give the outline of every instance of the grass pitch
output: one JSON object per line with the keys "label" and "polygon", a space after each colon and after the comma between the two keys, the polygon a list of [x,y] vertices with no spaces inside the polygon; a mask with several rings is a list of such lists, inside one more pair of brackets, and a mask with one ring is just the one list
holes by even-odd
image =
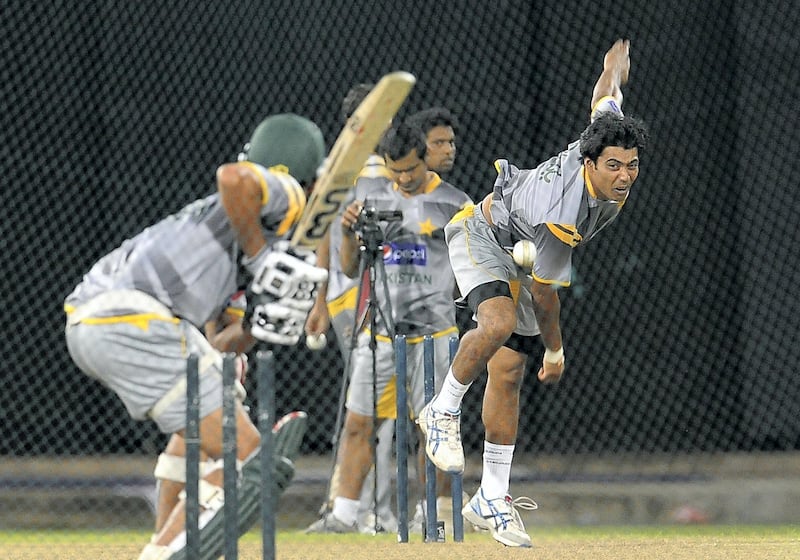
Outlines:
{"label": "grass pitch", "polygon": [[[519,558],[557,560],[620,560],[663,559],[677,560],[800,559],[800,526],[586,527],[532,527],[533,549],[511,549],[498,544],[487,534],[466,534],[465,543],[423,544],[418,536],[413,536],[408,544],[398,544],[395,535],[366,536],[360,535],[307,535],[299,531],[281,531],[277,537],[277,559],[282,560],[373,560],[377,558],[389,560],[408,560],[412,558],[435,558],[439,560],[513,560]],[[144,532],[34,531],[0,532],[0,555],[7,560],[135,559],[150,535]],[[240,560],[261,560],[261,538],[259,532],[250,532],[240,540],[239,555]]]}

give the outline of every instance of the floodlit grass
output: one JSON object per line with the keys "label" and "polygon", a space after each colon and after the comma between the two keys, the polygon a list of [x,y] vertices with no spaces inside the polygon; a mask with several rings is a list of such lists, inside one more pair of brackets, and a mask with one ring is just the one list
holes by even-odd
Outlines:
{"label": "floodlit grass", "polygon": [[[487,534],[467,533],[465,543],[423,544],[419,536],[412,536],[409,544],[398,544],[396,535],[307,535],[300,531],[281,531],[277,536],[278,560],[307,560],[322,559],[351,560],[382,558],[387,560],[434,557],[438,560],[484,560],[526,558],[607,560],[660,559],[680,560],[711,559],[727,560],[748,559],[800,559],[800,526],[701,525],[697,526],[573,527],[536,527],[530,529],[535,545],[534,549],[512,549],[501,546]],[[2,558],[12,560],[93,558],[98,559],[135,559],[150,534],[140,531],[0,531],[0,549]],[[240,539],[239,556],[242,560],[261,560],[261,534],[254,530]]]}
{"label": "floodlit grass", "polygon": [[[739,538],[777,538],[800,539],[800,525],[694,525],[690,526],[595,526],[539,527],[530,529],[536,542],[566,539],[586,540],[626,538],[699,538],[711,536]],[[134,542],[147,542],[151,533],[144,531],[134,531],[22,530],[18,531],[0,531],[0,544],[34,543],[43,544],[75,543],[112,544],[124,544]],[[277,543],[298,544],[333,540],[337,542],[361,543],[374,541],[395,543],[397,538],[395,534],[369,537],[357,534],[343,535],[308,535],[301,530],[291,531],[280,531],[277,536]],[[260,542],[261,536],[260,531],[254,530],[242,537],[241,543]],[[487,533],[479,534],[466,533],[466,541],[476,541],[491,540]],[[420,536],[411,535],[411,542],[422,540]]]}

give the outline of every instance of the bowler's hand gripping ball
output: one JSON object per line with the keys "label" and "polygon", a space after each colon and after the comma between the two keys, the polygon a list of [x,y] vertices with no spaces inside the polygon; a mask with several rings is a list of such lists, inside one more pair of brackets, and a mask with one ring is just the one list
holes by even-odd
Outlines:
{"label": "bowler's hand gripping ball", "polygon": [[512,255],[513,259],[518,266],[529,272],[531,272],[537,255],[537,250],[535,245],[532,241],[526,240],[521,240],[516,243],[513,248]]}
{"label": "bowler's hand gripping ball", "polygon": [[308,349],[315,350],[320,350],[325,347],[327,343],[327,339],[324,333],[318,334],[308,334],[306,337],[306,345]]}

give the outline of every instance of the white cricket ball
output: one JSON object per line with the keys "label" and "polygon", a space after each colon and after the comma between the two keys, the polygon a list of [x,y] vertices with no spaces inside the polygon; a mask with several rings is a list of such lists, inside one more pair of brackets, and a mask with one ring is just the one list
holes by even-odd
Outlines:
{"label": "white cricket ball", "polygon": [[324,348],[327,343],[327,339],[324,333],[318,334],[310,334],[306,336],[306,345],[308,349],[315,350],[320,350]]}
{"label": "white cricket ball", "polygon": [[516,264],[527,271],[532,270],[537,254],[537,250],[535,245],[532,241],[526,240],[516,242],[513,248],[512,257]]}

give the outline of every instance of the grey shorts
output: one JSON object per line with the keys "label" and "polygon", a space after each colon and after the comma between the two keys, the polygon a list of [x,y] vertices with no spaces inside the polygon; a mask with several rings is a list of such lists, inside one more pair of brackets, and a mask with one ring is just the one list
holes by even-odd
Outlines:
{"label": "grey shorts", "polygon": [[[363,331],[359,336],[358,343],[353,355],[353,361],[346,405],[348,410],[364,416],[373,416],[373,369],[372,352],[369,347],[370,334]],[[393,345],[387,337],[378,337],[375,360],[375,377],[378,399],[377,418],[396,418],[396,378],[395,357]],[[414,336],[407,340],[407,398],[411,418],[416,418],[419,412],[426,402],[424,392],[424,349],[423,338]],[[434,344],[434,394],[440,390],[449,366],[449,339],[457,333],[455,326],[452,330],[444,331],[433,338]]]}
{"label": "grey shorts", "polygon": [[[139,420],[152,418],[163,433],[173,433],[184,428],[186,424],[186,380],[187,356],[193,353],[198,355],[200,367],[200,414],[202,418],[222,406],[221,354],[213,348],[202,333],[193,325],[170,315],[138,321],[132,319],[136,314],[127,313],[118,317],[105,316],[99,321],[90,317],[78,322],[68,320],[65,332],[68,350],[75,364],[86,374],[113,390],[121,399],[132,418]],[[152,317],[154,313],[143,310],[142,316]]]}
{"label": "grey shorts", "polygon": [[491,228],[483,216],[480,207],[474,206],[472,212],[463,211],[445,227],[445,233],[451,265],[463,300],[476,288],[482,285],[498,281],[508,284],[513,298],[516,304],[517,324],[515,333],[524,336],[534,336],[540,333],[533,310],[533,304],[530,289],[532,278],[524,273],[514,262],[510,254],[499,245],[495,238]]}
{"label": "grey shorts", "polygon": [[355,321],[355,299],[358,288],[350,288],[344,295],[329,303],[328,307],[330,315],[330,320],[331,326],[336,335],[337,341],[343,360],[347,361],[350,350],[351,339]]}

